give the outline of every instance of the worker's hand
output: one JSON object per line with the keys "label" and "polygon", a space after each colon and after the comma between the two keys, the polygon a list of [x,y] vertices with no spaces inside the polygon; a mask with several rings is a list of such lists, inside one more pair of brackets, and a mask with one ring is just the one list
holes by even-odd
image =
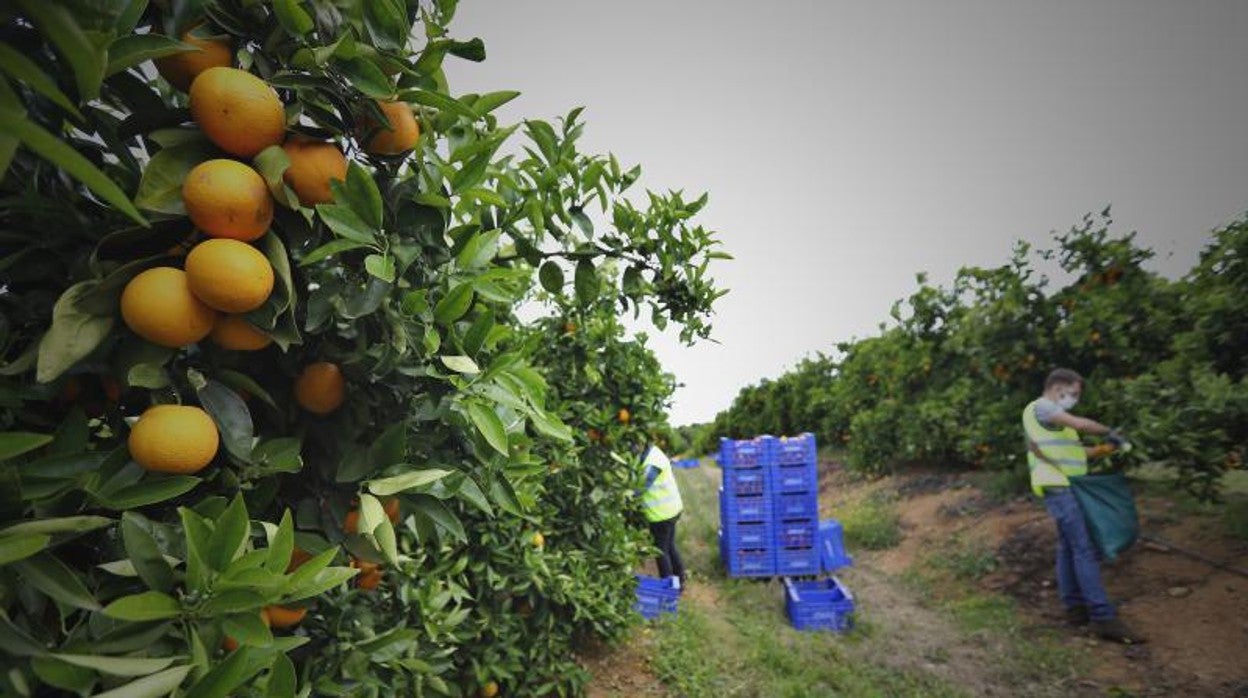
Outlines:
{"label": "worker's hand", "polygon": [[1107,456],[1111,454],[1116,450],[1116,446],[1109,444],[1100,444],[1090,448],[1088,451],[1088,458],[1099,458]]}
{"label": "worker's hand", "polygon": [[1111,444],[1115,447],[1120,448],[1129,442],[1126,437],[1119,429],[1115,428],[1109,431],[1105,438]]}

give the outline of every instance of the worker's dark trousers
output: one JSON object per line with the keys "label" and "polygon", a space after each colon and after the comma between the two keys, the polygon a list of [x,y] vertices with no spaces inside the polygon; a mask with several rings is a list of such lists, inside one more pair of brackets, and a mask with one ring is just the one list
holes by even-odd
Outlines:
{"label": "worker's dark trousers", "polygon": [[663,521],[651,522],[649,526],[656,546],[660,553],[656,559],[660,577],[678,576],[683,584],[686,574],[682,559],[676,547],[675,536],[676,524],[680,517],[678,513],[675,517]]}

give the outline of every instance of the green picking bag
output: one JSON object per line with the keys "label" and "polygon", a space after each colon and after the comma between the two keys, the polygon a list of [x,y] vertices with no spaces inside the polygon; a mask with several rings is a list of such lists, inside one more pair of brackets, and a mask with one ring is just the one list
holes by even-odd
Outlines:
{"label": "green picking bag", "polygon": [[1082,509],[1091,538],[1106,559],[1111,561],[1135,542],[1139,532],[1138,517],[1133,495],[1122,472],[1069,477],[1070,485]]}

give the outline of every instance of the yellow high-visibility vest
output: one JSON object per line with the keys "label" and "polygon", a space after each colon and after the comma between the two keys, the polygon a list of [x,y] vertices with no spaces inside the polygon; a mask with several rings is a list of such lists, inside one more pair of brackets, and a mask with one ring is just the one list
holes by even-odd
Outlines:
{"label": "yellow high-visibility vest", "polygon": [[1043,426],[1036,416],[1035,408],[1037,400],[1027,405],[1023,412],[1022,419],[1026,438],[1037,446],[1045,458],[1038,457],[1029,446],[1027,453],[1032,491],[1039,496],[1043,496],[1045,487],[1062,487],[1069,486],[1069,477],[1087,475],[1087,454],[1076,430],[1069,427],[1050,429]]}
{"label": "yellow high-visibility vest", "polygon": [[645,517],[650,522],[664,521],[675,517],[683,511],[683,502],[673,472],[671,461],[659,448],[651,446],[643,462],[643,470],[652,465],[659,469],[658,475],[644,494],[642,503]]}

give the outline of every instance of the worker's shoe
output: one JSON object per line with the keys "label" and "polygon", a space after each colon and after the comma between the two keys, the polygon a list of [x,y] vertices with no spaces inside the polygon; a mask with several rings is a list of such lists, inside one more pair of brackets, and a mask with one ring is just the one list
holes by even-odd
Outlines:
{"label": "worker's shoe", "polygon": [[1089,612],[1086,606],[1073,606],[1065,609],[1065,622],[1069,625],[1075,627],[1086,626],[1090,620]]}
{"label": "worker's shoe", "polygon": [[1144,638],[1134,633],[1118,618],[1114,618],[1106,620],[1091,620],[1091,631],[1097,636],[1103,639],[1122,644],[1139,644],[1145,642]]}

